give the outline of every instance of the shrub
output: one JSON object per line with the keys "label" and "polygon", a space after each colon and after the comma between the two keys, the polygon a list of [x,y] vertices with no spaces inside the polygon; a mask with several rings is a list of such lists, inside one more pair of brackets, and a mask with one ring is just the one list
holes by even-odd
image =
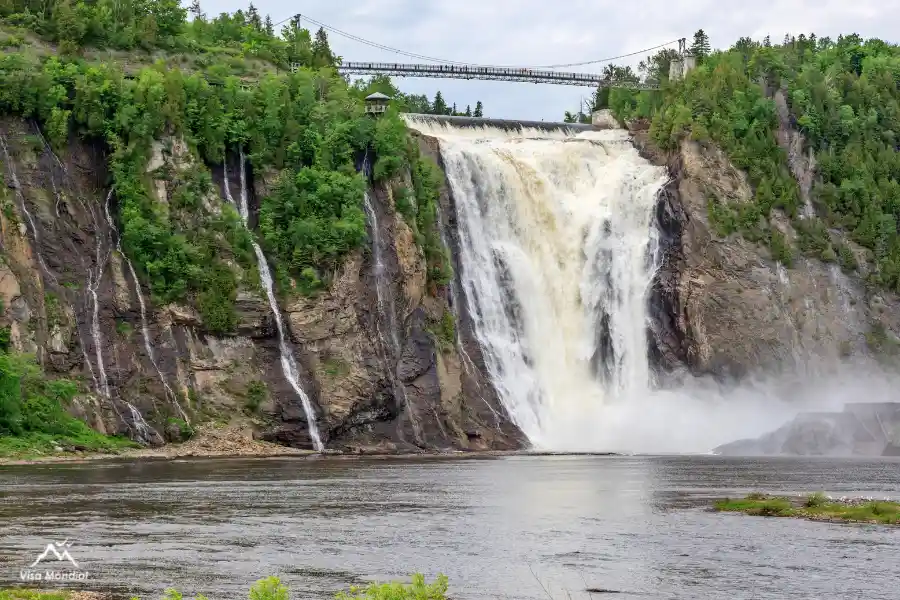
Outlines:
{"label": "shrub", "polygon": [[826,504],[828,500],[824,493],[818,492],[808,495],[804,502],[804,506],[808,508],[815,508],[820,507]]}
{"label": "shrub", "polygon": [[448,578],[440,573],[432,584],[427,584],[422,574],[417,573],[412,576],[412,583],[406,584],[400,582],[384,583],[373,583],[365,588],[352,587],[349,593],[342,592],[336,595],[337,600],[445,600],[448,587]]}

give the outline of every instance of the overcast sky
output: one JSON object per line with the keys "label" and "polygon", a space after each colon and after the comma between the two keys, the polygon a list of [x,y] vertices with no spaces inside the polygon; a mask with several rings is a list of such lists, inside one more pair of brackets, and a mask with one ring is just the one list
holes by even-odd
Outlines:
{"label": "overcast sky", "polygon": [[[501,65],[528,66],[578,62],[630,53],[682,37],[690,38],[701,27],[709,34],[713,48],[728,47],[740,36],[783,38],[784,34],[814,33],[832,36],[848,32],[897,42],[900,34],[900,0],[694,0],[689,2],[666,0],[353,0],[258,0],[255,4],[262,14],[270,14],[276,22],[299,12],[348,33],[402,50],[449,60]],[[591,95],[591,88],[517,83],[406,78],[395,80],[400,90],[432,96],[440,89],[449,103],[456,102],[461,110],[480,99],[485,104],[485,117],[560,120],[565,110],[577,110],[581,97]],[[411,60],[330,33],[331,48],[347,61],[414,62]],[[236,0],[200,0],[207,13],[244,8],[249,4]],[[599,73],[603,64],[570,69]],[[635,66],[640,57],[630,59]]]}

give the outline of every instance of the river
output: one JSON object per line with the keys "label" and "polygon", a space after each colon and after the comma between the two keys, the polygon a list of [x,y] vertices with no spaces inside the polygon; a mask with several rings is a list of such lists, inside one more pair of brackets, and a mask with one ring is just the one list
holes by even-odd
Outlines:
{"label": "river", "polygon": [[705,456],[655,457],[511,456],[456,459],[276,459],[101,462],[0,467],[0,585],[12,584],[49,542],[69,539],[71,555],[91,577],[83,587],[155,599],[164,588],[175,585],[187,596],[202,592],[214,600],[244,597],[251,582],[274,573],[290,586],[292,598],[331,598],[334,591],[355,583],[404,577],[414,571],[449,575],[453,600],[588,598],[587,587],[619,592],[613,596],[595,593],[592,598],[695,599],[896,599],[900,548],[900,529],[879,526],[847,525],[713,513],[706,509],[713,498],[755,491],[798,493],[821,490],[834,494],[900,498],[900,460],[746,459]]}

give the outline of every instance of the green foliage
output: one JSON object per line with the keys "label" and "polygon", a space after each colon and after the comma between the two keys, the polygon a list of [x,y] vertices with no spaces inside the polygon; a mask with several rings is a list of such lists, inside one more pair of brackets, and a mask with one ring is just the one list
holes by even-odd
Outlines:
{"label": "green foliage", "polygon": [[799,128],[815,156],[818,177],[811,196],[820,219],[795,219],[799,235],[799,248],[803,253],[827,261],[839,261],[845,270],[858,269],[856,258],[846,244],[834,242],[828,228],[871,251],[874,264],[872,282],[900,292],[900,153],[896,152],[900,144],[900,47],[875,39],[865,40],[854,34],[833,39],[808,36],[787,37],[782,45],[772,45],[767,38],[762,44],[743,37],[728,51],[711,52],[704,31],[695,34],[692,49],[701,59],[699,66],[678,83],[662,80],[660,66],[666,61],[664,56],[652,57],[641,64],[647,82],[652,64],[661,87],[660,93],[598,90],[620,121],[651,117],[650,135],[661,148],[673,151],[684,139],[719,145],[734,165],[746,172],[754,193],[753,206],[739,207],[710,203],[710,218],[720,234],[739,232],[753,241],[769,240],[775,253],[782,253],[781,239],[772,236],[767,224],[772,209],[780,209],[791,218],[798,216],[799,191],[787,165],[787,157],[776,141],[780,123],[774,96],[776,90],[783,89],[790,115],[788,126]]}
{"label": "green foliage", "polygon": [[251,413],[255,413],[266,399],[267,393],[267,388],[265,382],[254,380],[247,385],[245,408]]}
{"label": "green foliage", "polygon": [[804,506],[808,508],[813,508],[822,506],[827,503],[827,498],[821,491],[808,495],[804,502]]}
{"label": "green foliage", "polygon": [[288,600],[289,597],[287,587],[283,585],[277,577],[272,576],[267,578],[259,580],[253,584],[250,590],[249,597],[250,600]]}
{"label": "green foliage", "polygon": [[40,591],[31,589],[17,588],[0,589],[0,600],[67,600],[72,593],[66,590]]}
{"label": "green foliage", "polygon": [[831,500],[821,493],[814,493],[799,501],[793,501],[787,498],[772,497],[761,494],[752,494],[743,499],[726,499],[715,502],[714,509],[720,511],[741,512],[745,514],[758,516],[795,517],[822,520],[900,525],[900,503],[888,501],[837,501]]}
{"label": "green foliage", "polygon": [[892,357],[900,355],[900,341],[883,326],[877,322],[866,335],[867,346],[876,355]]}
{"label": "green foliage", "polygon": [[359,175],[304,166],[297,172],[288,170],[283,172],[272,194],[263,200],[259,215],[259,226],[263,241],[272,256],[293,273],[300,273],[307,280],[317,281],[337,265],[338,260],[349,251],[359,246],[366,238],[365,216],[362,207],[365,183]]}
{"label": "green foliage", "polygon": [[413,230],[417,245],[422,248],[425,255],[427,271],[427,280],[432,292],[439,286],[446,285],[452,278],[453,274],[448,255],[440,238],[440,233],[437,229],[437,214],[440,191],[444,175],[433,161],[420,155],[417,145],[409,143],[407,149],[407,158],[410,169],[415,205],[411,206],[407,191],[395,196],[395,204],[399,196],[401,205],[397,209],[404,217]]}
{"label": "green foliage", "polygon": [[323,363],[323,369],[326,375],[333,378],[337,378],[342,377],[348,374],[350,370],[349,365],[344,361],[339,358],[328,358]]}
{"label": "green foliage", "polygon": [[117,320],[115,329],[118,335],[119,335],[125,339],[129,339],[133,333],[133,327],[128,321],[124,320]]}
{"label": "green foliage", "polygon": [[456,326],[454,314],[451,311],[447,310],[443,312],[440,320],[433,324],[429,329],[437,342],[440,349],[444,352],[448,352],[454,347],[456,339]]}
{"label": "green foliage", "polygon": [[83,422],[70,416],[64,408],[72,402],[78,391],[78,384],[64,379],[51,380],[46,378],[40,368],[30,356],[5,351],[0,351],[0,455],[37,454],[50,452],[55,445],[88,450],[112,450],[132,445],[129,441],[100,435],[91,429]]}
{"label": "green foliage", "polygon": [[[445,600],[448,587],[448,578],[442,574],[438,575],[433,583],[427,584],[422,574],[417,573],[412,576],[412,583],[406,584],[401,582],[383,583],[374,583],[363,589],[356,587],[352,587],[349,593],[342,592],[336,595],[336,600]],[[280,597],[275,600],[284,600]]]}
{"label": "green foliage", "polygon": [[780,230],[773,228],[770,233],[770,250],[773,260],[781,263],[786,267],[791,267],[793,263],[793,251],[788,241]]}
{"label": "green foliage", "polygon": [[175,428],[178,432],[178,441],[184,442],[190,439],[193,435],[194,431],[188,423],[182,419],[173,417],[168,418],[167,423]]}

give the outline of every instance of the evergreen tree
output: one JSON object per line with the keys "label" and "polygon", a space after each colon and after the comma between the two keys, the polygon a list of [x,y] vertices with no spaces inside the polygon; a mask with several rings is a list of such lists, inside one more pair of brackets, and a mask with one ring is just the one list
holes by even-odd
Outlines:
{"label": "evergreen tree", "polygon": [[274,37],[274,26],[271,17],[267,13],[265,20],[264,28],[266,35],[270,37]]}
{"label": "evergreen tree", "polygon": [[711,46],[707,34],[700,28],[694,35],[693,43],[691,47],[691,51],[697,59],[701,63],[711,52]]}
{"label": "evergreen tree", "polygon": [[472,116],[472,112],[471,107],[470,105],[467,105],[465,113],[465,116],[470,117]]}
{"label": "evergreen tree", "polygon": [[251,2],[249,6],[247,16],[248,24],[252,27],[258,31],[262,31],[262,23],[260,15],[258,11],[252,2]]}
{"label": "evergreen tree", "polygon": [[440,91],[437,91],[431,109],[431,113],[437,115],[442,115],[446,114],[448,108],[446,103]]}
{"label": "evergreen tree", "polygon": [[450,114],[453,116],[457,116],[458,115],[456,102],[452,105],[452,109]]}
{"label": "evergreen tree", "polygon": [[480,100],[476,102],[476,106],[474,111],[473,116],[477,118],[482,118],[483,116],[483,106],[481,101]]}
{"label": "evergreen tree", "polygon": [[318,67],[327,67],[335,65],[335,58],[330,48],[326,31],[320,27],[316,33],[315,38],[312,43],[312,54],[313,66]]}
{"label": "evergreen tree", "polygon": [[201,20],[205,19],[205,15],[202,10],[199,0],[193,0],[189,12],[193,15],[194,19]]}

